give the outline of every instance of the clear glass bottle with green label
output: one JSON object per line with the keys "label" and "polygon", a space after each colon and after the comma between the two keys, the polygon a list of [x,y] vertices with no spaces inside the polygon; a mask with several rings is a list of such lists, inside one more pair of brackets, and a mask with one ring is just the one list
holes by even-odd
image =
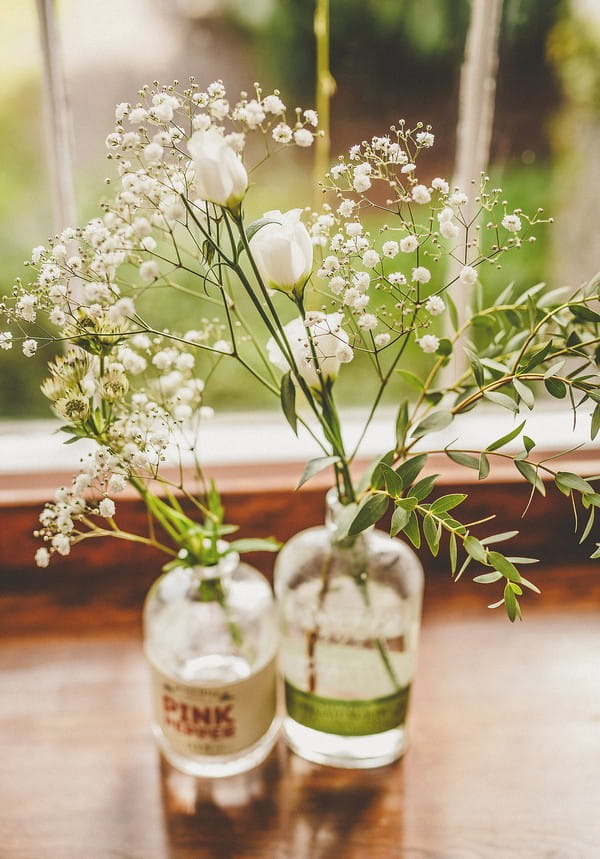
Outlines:
{"label": "clear glass bottle with green label", "polygon": [[270,584],[255,568],[240,562],[237,553],[228,553],[212,566],[179,566],[160,577],[149,590],[144,609],[144,648],[151,670],[154,710],[153,729],[164,756],[176,768],[191,775],[205,777],[229,776],[253,768],[268,755],[277,738],[279,725],[276,713],[276,656],[279,639],[278,622]]}
{"label": "clear glass bottle with green label", "polygon": [[283,728],[287,744],[302,757],[315,762],[339,767],[368,768],[387,764],[400,757],[407,747],[407,717],[411,685],[414,674],[422,605],[423,571],[416,554],[404,543],[372,528],[355,537],[339,539],[337,523],[344,513],[335,490],[328,492],[326,526],[307,529],[290,539],[278,554],[275,569],[275,589],[282,625],[280,664],[285,687],[286,711]]}

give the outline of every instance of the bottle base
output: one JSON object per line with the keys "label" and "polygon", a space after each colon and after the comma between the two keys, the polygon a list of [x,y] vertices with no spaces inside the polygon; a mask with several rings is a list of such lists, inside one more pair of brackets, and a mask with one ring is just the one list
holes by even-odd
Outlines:
{"label": "bottle base", "polygon": [[309,728],[288,717],[283,722],[283,737],[292,751],[301,757],[312,762],[328,766],[352,769],[368,769],[388,765],[403,756],[408,744],[408,738],[405,726],[401,726],[392,730],[366,736],[345,736],[326,733]]}
{"label": "bottle base", "polygon": [[181,754],[173,750],[169,745],[163,733],[158,725],[153,724],[153,732],[159,747],[164,757],[174,768],[188,775],[201,778],[219,778],[232,776],[249,771],[257,766],[265,760],[276,744],[280,730],[280,720],[275,718],[268,731],[252,746],[234,754],[217,756],[190,756]]}

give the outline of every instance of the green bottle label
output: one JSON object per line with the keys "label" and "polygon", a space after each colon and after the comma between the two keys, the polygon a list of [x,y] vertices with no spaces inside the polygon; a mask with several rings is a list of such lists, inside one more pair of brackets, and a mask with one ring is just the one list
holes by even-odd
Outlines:
{"label": "green bottle label", "polygon": [[405,687],[390,695],[381,698],[347,700],[323,697],[310,692],[300,690],[286,680],[285,685],[286,708],[290,717],[304,726],[326,733],[347,736],[361,736],[379,733],[396,728],[405,723],[408,708],[410,685]]}

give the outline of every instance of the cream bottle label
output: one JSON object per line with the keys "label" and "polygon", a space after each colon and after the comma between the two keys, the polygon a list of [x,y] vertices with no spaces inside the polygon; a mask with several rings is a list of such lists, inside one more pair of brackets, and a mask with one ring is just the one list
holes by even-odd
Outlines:
{"label": "cream bottle label", "polygon": [[274,658],[258,672],[242,680],[220,686],[205,686],[183,682],[164,674],[151,663],[155,719],[172,750],[183,755],[229,755],[240,751],[256,743],[268,731],[276,711],[276,667]]}

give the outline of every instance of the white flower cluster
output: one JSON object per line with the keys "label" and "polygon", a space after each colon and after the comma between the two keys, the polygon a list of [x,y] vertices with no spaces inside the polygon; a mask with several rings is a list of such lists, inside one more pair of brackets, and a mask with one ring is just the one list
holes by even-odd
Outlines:
{"label": "white flower cluster", "polygon": [[41,567],[48,566],[51,555],[55,553],[65,556],[70,553],[72,545],[89,532],[88,517],[100,517],[104,519],[112,519],[116,510],[115,501],[109,496],[118,494],[124,490],[127,484],[127,479],[118,459],[107,447],[100,446],[82,462],[80,471],[74,476],[70,487],[61,487],[56,491],[53,502],[47,503],[39,517],[40,527],[35,534],[44,540],[45,545],[37,550],[35,557],[36,564]]}
{"label": "white flower cluster", "polygon": [[[434,136],[428,126],[408,130],[402,122],[388,134],[352,147],[347,158],[340,157],[329,173],[329,188],[337,196],[337,205],[313,216],[311,237],[324,256],[316,274],[328,283],[331,308],[350,316],[363,348],[377,351],[388,347],[409,330],[419,331],[431,325],[432,318],[444,313],[446,305],[441,295],[446,288],[447,256],[460,257],[470,260],[459,271],[457,279],[461,286],[471,287],[478,278],[477,268],[484,260],[493,258],[508,246],[520,244],[517,234],[522,228],[520,211],[509,213],[488,225],[497,237],[501,229],[509,236],[506,244],[484,248],[478,239],[468,238],[465,210],[470,198],[460,189],[451,187],[443,177],[437,177],[426,184],[418,180],[416,162],[420,152],[434,145]],[[385,192],[389,221],[374,237],[368,229],[369,217],[374,208],[381,210],[381,198]],[[500,188],[486,194],[484,176],[481,192],[475,201],[480,208],[491,212],[499,203]],[[440,343],[436,335],[428,334],[416,339],[425,352],[435,352]],[[383,186],[378,194],[377,183]]]}

